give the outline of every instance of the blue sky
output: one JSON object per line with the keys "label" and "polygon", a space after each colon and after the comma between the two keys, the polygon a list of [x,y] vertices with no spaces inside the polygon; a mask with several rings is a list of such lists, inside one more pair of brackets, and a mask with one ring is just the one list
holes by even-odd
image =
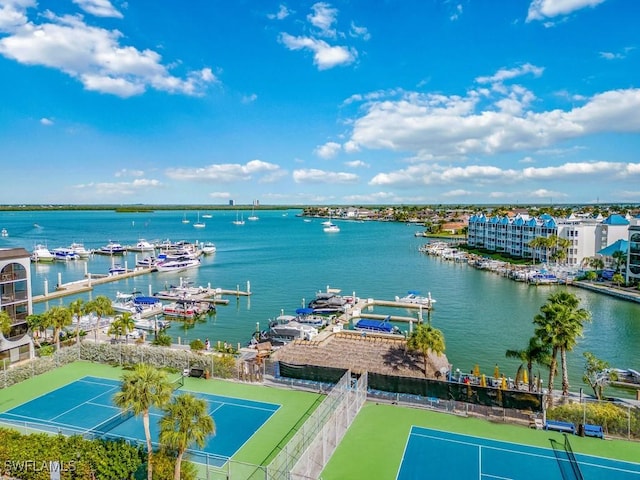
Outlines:
{"label": "blue sky", "polygon": [[640,202],[640,2],[633,0],[362,0],[310,2],[187,0],[0,0],[0,116],[1,204],[111,203],[184,204],[248,204],[257,199],[261,204],[427,204]]}

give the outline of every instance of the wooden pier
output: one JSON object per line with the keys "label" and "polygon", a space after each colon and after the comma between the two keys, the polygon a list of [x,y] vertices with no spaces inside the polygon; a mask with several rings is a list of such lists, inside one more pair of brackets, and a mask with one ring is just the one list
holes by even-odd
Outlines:
{"label": "wooden pier", "polygon": [[[48,292],[45,285],[45,294],[31,297],[34,304],[64,297],[93,291],[95,286],[118,281],[136,276],[149,274],[156,270],[152,267],[137,267],[124,273],[113,275],[93,274],[87,273],[84,279],[77,281],[57,285],[54,291]],[[241,291],[238,286],[235,290],[218,288],[205,290],[210,294],[205,295],[201,298],[189,297],[194,300],[210,302],[216,304],[228,304],[229,300],[220,297],[224,295],[240,297],[241,296],[251,296],[251,291]],[[160,295],[156,295],[159,299],[170,300],[177,300],[176,296],[168,297],[164,297]]]}

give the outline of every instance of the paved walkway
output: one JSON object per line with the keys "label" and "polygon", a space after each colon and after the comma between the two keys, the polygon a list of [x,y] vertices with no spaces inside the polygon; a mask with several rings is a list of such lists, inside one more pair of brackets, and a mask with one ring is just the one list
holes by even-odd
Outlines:
{"label": "paved walkway", "polygon": [[621,299],[640,303],[640,291],[636,288],[628,288],[615,286],[608,282],[573,281],[572,285],[581,288],[619,298]]}

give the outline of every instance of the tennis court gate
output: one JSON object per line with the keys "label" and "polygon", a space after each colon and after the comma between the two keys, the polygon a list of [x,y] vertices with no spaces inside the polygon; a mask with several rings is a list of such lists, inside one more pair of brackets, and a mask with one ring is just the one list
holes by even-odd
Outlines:
{"label": "tennis court gate", "polygon": [[326,465],[351,424],[366,401],[368,377],[366,371],[358,377],[352,376],[351,372],[347,371],[331,390],[325,399],[311,415],[298,431],[276,456],[268,466],[266,470],[266,480],[296,480],[317,479]]}

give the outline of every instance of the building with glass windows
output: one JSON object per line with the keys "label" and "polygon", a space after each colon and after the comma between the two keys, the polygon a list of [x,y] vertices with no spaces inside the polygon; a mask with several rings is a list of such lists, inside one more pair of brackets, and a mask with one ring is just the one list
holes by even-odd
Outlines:
{"label": "building with glass windows", "polygon": [[8,332],[0,332],[0,360],[7,364],[34,357],[33,341],[28,333],[27,316],[32,313],[32,303],[30,257],[29,252],[22,248],[10,248],[8,249],[0,249],[0,310],[4,311],[10,319],[10,327]]}

